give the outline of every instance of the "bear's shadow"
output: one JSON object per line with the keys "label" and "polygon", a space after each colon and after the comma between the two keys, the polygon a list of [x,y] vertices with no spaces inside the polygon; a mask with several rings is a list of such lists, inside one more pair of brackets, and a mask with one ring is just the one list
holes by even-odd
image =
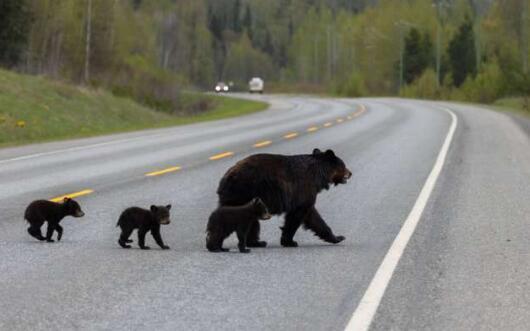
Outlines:
{"label": "bear's shadow", "polygon": [[[250,247],[251,251],[249,254],[250,256],[254,252],[265,252],[268,250],[275,250],[273,251],[279,250],[292,252],[301,251],[305,249],[312,250],[320,249],[343,248],[350,248],[357,247],[354,245],[347,245],[345,244],[341,245],[321,243],[309,243],[307,244],[302,244],[297,247],[284,247],[279,244],[269,245],[263,248],[257,247]],[[224,247],[231,250],[228,252],[222,252],[214,253],[212,254],[235,253],[240,253],[237,247]]]}

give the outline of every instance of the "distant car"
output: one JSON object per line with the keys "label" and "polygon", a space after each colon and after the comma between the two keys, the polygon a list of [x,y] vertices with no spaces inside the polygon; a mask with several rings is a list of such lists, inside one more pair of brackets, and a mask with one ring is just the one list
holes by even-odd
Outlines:
{"label": "distant car", "polygon": [[223,82],[218,82],[215,87],[215,91],[218,93],[224,92],[228,92],[229,90],[229,86]]}
{"label": "distant car", "polygon": [[262,94],[264,90],[264,80],[258,77],[253,77],[249,82],[249,93],[258,93]]}

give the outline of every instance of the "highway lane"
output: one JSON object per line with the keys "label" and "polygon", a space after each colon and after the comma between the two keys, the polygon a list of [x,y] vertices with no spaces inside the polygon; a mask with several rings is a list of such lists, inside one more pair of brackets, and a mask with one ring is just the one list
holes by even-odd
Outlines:
{"label": "highway lane", "polygon": [[[435,329],[463,326],[487,327],[491,321],[480,314],[487,310],[491,319],[511,313],[515,324],[525,322],[524,289],[528,290],[528,267],[522,262],[529,250],[523,245],[526,208],[518,204],[528,184],[528,139],[507,116],[463,106],[393,99],[323,99],[304,97],[263,97],[271,103],[271,110],[237,119],[158,130],[0,150],[0,283],[0,329],[193,329],[201,330],[218,329],[343,330],[411,209],[433,165],[452,120],[439,107],[453,108],[461,120],[442,175],[427,209],[389,285],[372,325],[374,329],[420,329],[426,326]],[[215,190],[220,177],[236,160],[259,151],[284,154],[309,153],[314,147],[335,149],[354,174],[350,183],[320,194],[317,208],[337,234],[346,235],[346,241],[336,246],[327,245],[302,229],[297,233],[298,249],[287,249],[279,247],[279,218],[262,224],[262,237],[270,243],[267,249],[254,249],[249,255],[237,254],[235,237],[226,242],[232,254],[211,254],[204,250],[204,231],[207,217],[216,204]],[[86,189],[95,192],[78,198],[88,216],[80,220],[68,219],[62,222],[65,232],[62,243],[50,244],[36,243],[25,232],[26,226],[21,218],[25,205],[36,197],[53,197]],[[153,203],[173,203],[172,224],[163,228],[161,233],[171,250],[122,250],[116,243],[120,231],[114,227],[121,210],[130,205],[147,206]],[[507,211],[497,231],[520,230],[511,237],[516,250],[491,241],[494,230],[480,227],[492,212]],[[498,200],[498,186],[484,183],[486,176],[474,169],[497,169],[507,179],[504,199]],[[509,291],[498,311],[491,311],[488,305],[509,283],[489,283],[509,276],[520,291]],[[509,255],[514,267],[519,262],[517,277],[509,270],[496,270],[507,262],[499,256]],[[472,277],[479,273],[482,283],[491,285],[491,296],[484,286],[479,287]],[[172,171],[149,177],[145,174],[179,166]],[[459,297],[461,287],[470,288],[467,296]],[[235,153],[213,160],[208,159],[226,152]],[[439,280],[434,273],[441,271],[448,276]],[[492,129],[499,129],[496,137],[488,137]],[[480,292],[489,300],[481,306]],[[487,167],[490,157],[500,161]],[[432,262],[444,261],[431,269]],[[466,172],[458,167],[466,163]]]}
{"label": "highway lane", "polygon": [[422,220],[392,280],[374,321],[373,329],[411,329],[468,330],[473,329],[496,330],[527,330],[530,323],[530,250],[529,245],[530,205],[527,200],[530,195],[530,140],[520,127],[529,123],[516,123],[508,116],[477,107],[447,104],[460,116],[461,128],[457,134],[445,171],[433,195]]}

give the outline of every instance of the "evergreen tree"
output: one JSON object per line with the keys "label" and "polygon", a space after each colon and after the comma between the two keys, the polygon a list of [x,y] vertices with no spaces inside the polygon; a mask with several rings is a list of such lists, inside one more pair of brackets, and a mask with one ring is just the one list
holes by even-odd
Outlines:
{"label": "evergreen tree", "polygon": [[265,34],[265,40],[262,49],[263,52],[267,54],[272,55],[274,51],[274,47],[272,43],[272,39],[269,30],[267,30]]}
{"label": "evergreen tree", "polygon": [[432,60],[432,49],[433,49],[429,34],[425,33],[422,38],[417,28],[412,28],[409,32],[405,39],[404,60],[404,80],[408,85],[421,76],[425,69],[431,65]]}
{"label": "evergreen tree", "polygon": [[449,57],[450,69],[452,74],[454,86],[458,87],[463,84],[463,83],[469,75],[473,77],[476,75],[477,69],[475,46],[475,42],[473,30],[473,24],[470,18],[466,16],[466,18],[449,44],[448,53]]}
{"label": "evergreen tree", "polygon": [[246,29],[247,33],[252,40],[252,16],[250,6],[247,4],[245,8],[245,13],[242,22],[242,26]]}
{"label": "evergreen tree", "polygon": [[132,0],[132,5],[134,9],[135,10],[139,9],[142,3],[142,0]]}
{"label": "evergreen tree", "polygon": [[10,67],[16,65],[20,60],[27,43],[30,21],[30,15],[27,2],[26,0],[0,0],[0,65]]}
{"label": "evergreen tree", "polygon": [[234,3],[233,12],[233,22],[232,27],[234,32],[240,33],[242,30],[241,22],[240,17],[240,9],[241,7],[240,0],[236,0]]}
{"label": "evergreen tree", "polygon": [[221,23],[217,16],[214,14],[212,14],[209,19],[209,29],[214,37],[216,38],[214,39],[221,40],[222,38],[222,34],[223,28]]}
{"label": "evergreen tree", "polygon": [[435,65],[435,60],[434,62],[435,56],[434,47],[432,41],[431,36],[427,31],[423,34],[422,43],[422,58],[424,62],[425,66],[424,70],[425,69],[432,66],[433,68]]}

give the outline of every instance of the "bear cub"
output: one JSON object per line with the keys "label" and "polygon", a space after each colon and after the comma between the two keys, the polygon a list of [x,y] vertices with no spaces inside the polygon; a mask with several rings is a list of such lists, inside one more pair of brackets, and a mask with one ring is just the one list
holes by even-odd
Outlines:
{"label": "bear cub", "polygon": [[157,244],[163,249],[169,249],[169,246],[165,245],[160,234],[160,225],[165,225],[170,224],[170,213],[171,205],[163,206],[158,206],[152,205],[149,210],[137,207],[130,207],[123,211],[116,226],[120,227],[122,231],[118,242],[122,248],[131,248],[131,246],[126,244],[133,241],[128,239],[134,229],[138,229],[138,244],[141,249],[150,249],[150,247],[145,245],[145,235],[150,231]]}
{"label": "bear cub", "polygon": [[[29,204],[25,211],[24,218],[30,223],[30,227],[27,230],[30,235],[41,241],[54,242],[52,236],[54,231],[58,232],[57,240],[60,241],[63,233],[63,228],[58,224],[65,216],[72,216],[78,218],[83,217],[84,213],[81,209],[80,205],[75,201],[69,198],[64,198],[63,203],[58,203],[46,200],[36,200]],[[41,227],[45,222],[48,222],[46,237],[43,236],[41,232]]]}
{"label": "bear cub", "polygon": [[271,218],[270,214],[267,207],[260,198],[254,198],[247,204],[240,206],[220,206],[210,215],[207,227],[206,247],[211,252],[226,252],[230,249],[222,248],[223,242],[229,235],[235,231],[239,241],[238,246],[240,253],[248,253],[251,251],[247,247],[247,236],[251,225],[259,220],[267,220]]}

